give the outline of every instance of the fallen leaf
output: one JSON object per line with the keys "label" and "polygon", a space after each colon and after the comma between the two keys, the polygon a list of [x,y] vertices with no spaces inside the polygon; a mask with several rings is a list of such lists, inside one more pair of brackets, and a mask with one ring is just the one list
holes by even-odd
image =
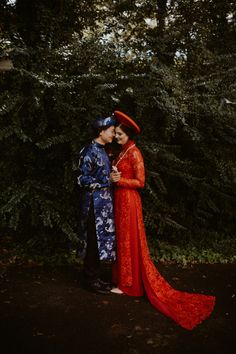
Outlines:
{"label": "fallen leaf", "polygon": [[154,343],[153,339],[149,338],[151,339],[148,339],[146,343],[150,345],[154,344]]}
{"label": "fallen leaf", "polygon": [[105,305],[109,304],[109,301],[105,300],[101,302]]}
{"label": "fallen leaf", "polygon": [[141,326],[137,325],[134,327],[134,331],[142,331],[142,330]]}

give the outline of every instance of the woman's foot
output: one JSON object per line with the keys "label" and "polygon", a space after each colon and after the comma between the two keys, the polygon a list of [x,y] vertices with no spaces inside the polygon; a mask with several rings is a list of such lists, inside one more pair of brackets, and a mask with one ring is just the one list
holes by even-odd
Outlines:
{"label": "woman's foot", "polygon": [[112,293],[119,294],[123,294],[123,291],[118,288],[113,288],[110,290]]}

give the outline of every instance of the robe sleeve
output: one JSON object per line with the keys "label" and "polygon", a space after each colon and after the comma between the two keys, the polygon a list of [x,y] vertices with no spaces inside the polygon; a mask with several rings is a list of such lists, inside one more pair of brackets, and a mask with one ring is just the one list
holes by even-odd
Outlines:
{"label": "robe sleeve", "polygon": [[129,153],[129,160],[133,170],[133,178],[127,178],[121,177],[120,180],[115,184],[118,185],[116,186],[136,189],[137,188],[143,188],[145,183],[145,171],[143,158],[141,152],[137,149],[136,149]]}
{"label": "robe sleeve", "polygon": [[108,187],[110,184],[109,178],[107,178],[107,180],[104,184],[104,181],[101,183],[98,178],[99,176],[96,177],[92,175],[93,173],[93,164],[95,163],[91,155],[85,153],[85,154],[82,153],[80,157],[79,166],[80,174],[77,179],[78,185],[83,188],[86,188],[90,190],[99,189],[104,187]]}

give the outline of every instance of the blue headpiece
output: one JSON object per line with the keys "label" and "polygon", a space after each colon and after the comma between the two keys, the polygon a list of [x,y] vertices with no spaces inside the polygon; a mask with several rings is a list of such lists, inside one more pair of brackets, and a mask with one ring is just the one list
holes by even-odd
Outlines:
{"label": "blue headpiece", "polygon": [[104,118],[105,117],[100,117],[96,118],[96,119],[93,125],[94,128],[101,128],[99,127],[109,128],[111,126],[115,125],[117,121],[116,120],[113,113],[112,115],[111,115],[111,116]]}

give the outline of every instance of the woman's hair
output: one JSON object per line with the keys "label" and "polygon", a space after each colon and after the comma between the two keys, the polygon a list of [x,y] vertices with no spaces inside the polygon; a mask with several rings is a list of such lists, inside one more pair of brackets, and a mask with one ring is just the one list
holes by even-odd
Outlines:
{"label": "woman's hair", "polygon": [[119,127],[127,136],[128,134],[129,139],[133,139],[134,135],[135,135],[132,129],[124,125],[119,123],[119,124],[116,125],[116,127]]}

